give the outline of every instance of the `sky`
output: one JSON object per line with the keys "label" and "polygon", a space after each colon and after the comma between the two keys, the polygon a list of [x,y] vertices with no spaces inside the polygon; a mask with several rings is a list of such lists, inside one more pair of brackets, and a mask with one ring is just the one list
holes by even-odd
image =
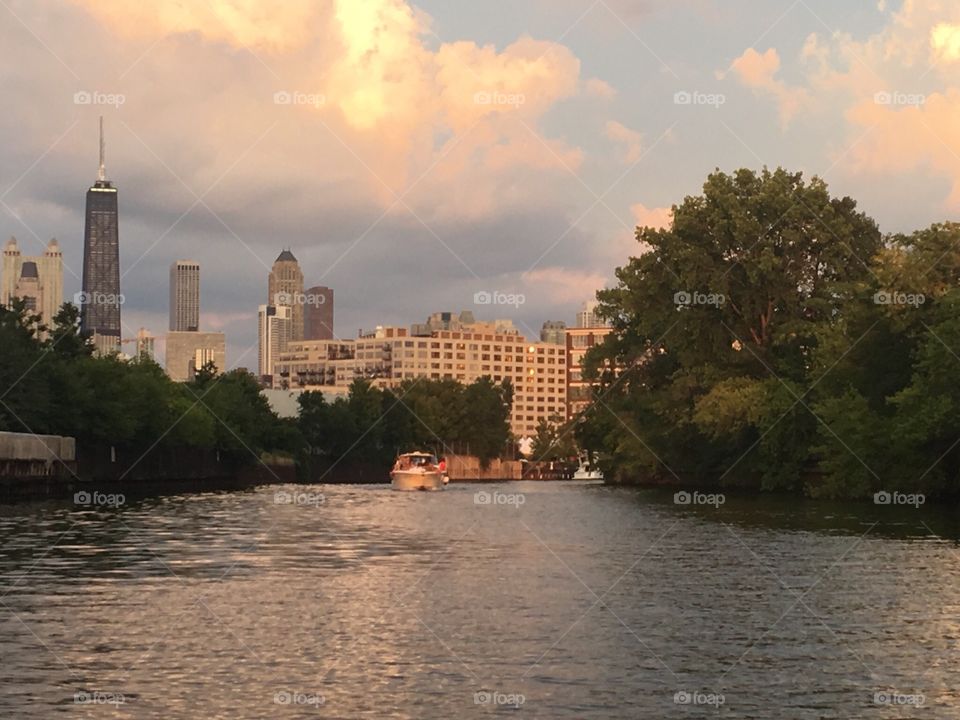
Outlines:
{"label": "sky", "polygon": [[256,367],[256,307],[267,301],[267,273],[280,250],[290,247],[300,262],[307,285],[327,285],[335,289],[336,335],[347,339],[378,325],[409,325],[438,310],[473,310],[478,319],[510,318],[530,338],[546,319],[572,322],[580,304],[613,282],[615,269],[640,252],[633,228],[669,224],[671,206],[698,192],[712,170],[783,166],[825,178],[835,196],[849,195],[888,232],[906,232],[954,218],[960,210],[960,4],[952,0],[495,0],[481,3],[462,0],[151,0],[0,0],[0,236],[16,236],[25,254],[39,254],[53,236],[64,249],[66,299],[80,290],[84,194],[97,175],[98,116],[105,116],[108,176],[119,188],[124,337],[144,327],[161,336],[167,329],[168,267],[177,258],[201,263],[201,329],[226,332],[230,366]]}

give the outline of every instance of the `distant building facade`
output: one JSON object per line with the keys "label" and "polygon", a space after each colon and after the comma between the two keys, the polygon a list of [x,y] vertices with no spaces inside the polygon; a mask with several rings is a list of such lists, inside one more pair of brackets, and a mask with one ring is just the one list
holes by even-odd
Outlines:
{"label": "distant building facade", "polygon": [[[274,366],[273,386],[322,390],[339,394],[346,393],[353,379],[364,378],[381,387],[394,387],[406,380],[418,378],[451,379],[468,384],[485,375],[497,383],[510,379],[514,389],[514,400],[510,418],[511,431],[519,437],[534,435],[539,420],[564,416],[566,409],[566,347],[560,345],[529,341],[517,332],[496,333],[491,326],[481,330],[436,330],[426,334],[413,335],[407,328],[381,327],[354,340],[326,341],[305,341],[289,344],[286,350],[279,353]],[[473,327],[494,324],[472,323]]]}
{"label": "distant building facade", "polygon": [[87,190],[86,199],[81,304],[81,326],[83,330],[92,334],[95,347],[99,353],[119,352],[121,339],[120,305],[124,302],[120,290],[120,274],[118,220],[118,191],[105,176],[103,126],[101,116],[100,125],[100,163],[97,181]]}
{"label": "distant building facade", "polygon": [[262,381],[272,386],[275,373],[274,366],[280,354],[286,350],[291,338],[293,308],[285,305],[260,305],[258,313],[258,373]]}
{"label": "distant building facade", "polygon": [[540,333],[540,340],[543,342],[562,345],[565,344],[565,337],[566,323],[562,321],[545,321],[542,326]]}
{"label": "distant building facade", "polygon": [[184,382],[193,380],[197,372],[210,362],[214,364],[219,372],[224,372],[226,368],[225,336],[222,332],[170,331],[166,338],[166,370],[171,379],[178,382]]}
{"label": "distant building facade", "polygon": [[304,333],[304,310],[306,303],[304,295],[304,279],[298,261],[289,249],[285,249],[279,255],[273,265],[268,278],[268,288],[267,307],[277,307],[284,306],[290,308],[290,323],[288,339],[297,340],[303,339]]}
{"label": "distant building facade", "polygon": [[596,311],[599,305],[598,301],[587,301],[582,305],[581,309],[576,316],[576,328],[585,328],[608,327],[608,323],[602,320],[597,316]]}
{"label": "distant building facade", "polygon": [[306,290],[305,294],[304,321],[304,329],[303,340],[331,340],[335,337],[334,332],[334,290],[324,286],[315,286]]}
{"label": "distant building facade", "polygon": [[63,267],[62,254],[56,239],[51,239],[42,256],[22,256],[15,237],[11,237],[6,244],[3,251],[2,274],[0,274],[0,304],[8,305],[14,297],[23,298],[31,312],[40,315],[43,323],[49,327],[53,326],[53,320],[63,303]]}
{"label": "distant building facade", "polygon": [[169,330],[175,332],[195,332],[199,330],[200,305],[200,267],[198,263],[188,260],[177,260],[170,266],[169,291]]}
{"label": "distant building facade", "polygon": [[592,402],[593,396],[593,384],[583,378],[584,362],[585,356],[590,349],[602,343],[604,339],[612,330],[608,327],[580,327],[566,329],[566,348],[567,362],[566,393],[567,402],[566,415],[568,420],[575,418],[586,410]]}
{"label": "distant building facade", "polygon": [[141,358],[148,358],[155,361],[156,352],[155,347],[155,337],[145,328],[141,327],[138,332],[136,338],[136,357]]}

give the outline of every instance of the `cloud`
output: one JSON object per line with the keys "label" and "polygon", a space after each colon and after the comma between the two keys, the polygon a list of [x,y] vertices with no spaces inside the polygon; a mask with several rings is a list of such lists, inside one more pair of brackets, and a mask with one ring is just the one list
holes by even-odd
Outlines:
{"label": "cloud", "polygon": [[617,89],[607,82],[598,78],[591,78],[586,81],[585,87],[586,93],[591,96],[606,99],[614,98],[617,94]]}
{"label": "cloud", "polygon": [[935,62],[955,62],[960,60],[960,25],[943,21],[932,28],[930,38],[931,51]]}
{"label": "cloud", "polygon": [[[156,43],[139,63],[141,72],[169,61],[164,86],[151,88],[151,104],[186,110],[185,104],[201,105],[214,92],[221,104],[244,109],[221,129],[226,134],[275,110],[268,102],[279,92],[289,99],[282,125],[290,126],[294,112],[304,116],[295,123],[301,128],[314,128],[310,143],[329,146],[352,157],[349,166],[360,166],[356,174],[384,207],[390,207],[418,178],[425,178],[404,203],[426,213],[441,205],[438,196],[453,196],[456,182],[473,186],[469,205],[457,197],[457,204],[471,216],[520,198],[503,196],[523,171],[563,173],[579,163],[580,150],[540,130],[540,119],[561,100],[580,93],[580,61],[564,46],[523,36],[503,48],[463,41],[427,44],[431,19],[404,0],[294,0],[268,6],[254,0],[156,0],[150,3],[103,4],[97,0],[74,0],[118,37]],[[271,87],[263,87],[260,108],[249,94],[263,82],[233,80],[205,91],[191,89],[211,72],[196,73],[195,63],[207,61],[214,69],[223,62],[223,44],[246,51],[232,60],[272,72]],[[340,184],[343,168],[329,164],[330,152],[305,153],[302,145],[286,160],[300,165],[312,157],[317,161],[310,169]],[[547,189],[543,183],[527,183],[530,192]],[[192,54],[193,68],[183,67],[185,57]],[[444,173],[433,173],[441,162],[446,164]]]}
{"label": "cloud", "polygon": [[608,279],[602,274],[559,267],[545,267],[531,270],[522,274],[522,279],[531,294],[552,304],[577,303],[594,298],[596,291],[605,287]]}
{"label": "cloud", "polygon": [[665,207],[647,208],[643,203],[638,203],[631,206],[630,210],[637,226],[642,227],[651,227],[657,229],[662,229],[670,227],[672,222],[672,207]]}
{"label": "cloud", "polygon": [[637,162],[642,155],[642,137],[640,133],[631,129],[616,121],[610,119],[605,126],[606,137],[623,146],[624,152],[622,160],[625,164],[633,164]]}
{"label": "cloud", "polygon": [[775,77],[780,69],[780,58],[776,48],[771,48],[762,54],[749,47],[742,55],[733,61],[729,71],[734,72],[741,83],[757,92],[765,92],[774,96],[778,103],[781,125],[786,127],[801,108],[809,103],[810,97],[805,89],[797,87],[791,87],[781,80]]}

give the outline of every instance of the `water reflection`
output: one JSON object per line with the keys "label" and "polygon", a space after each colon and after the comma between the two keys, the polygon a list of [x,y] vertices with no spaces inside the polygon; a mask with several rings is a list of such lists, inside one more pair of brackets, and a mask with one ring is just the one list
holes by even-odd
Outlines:
{"label": "water reflection", "polygon": [[[75,716],[249,718],[289,716],[450,718],[509,712],[540,718],[699,717],[719,712],[730,717],[955,717],[960,560],[955,513],[928,506],[910,509],[728,495],[721,506],[677,506],[671,493],[580,484],[520,483],[494,486],[455,485],[442,494],[400,494],[383,486],[287,488],[132,499],[118,509],[76,509],[72,504],[45,503],[0,507],[0,716],[43,718],[65,711]],[[523,495],[524,503],[477,504],[479,492]],[[880,691],[897,700],[922,692],[924,709],[886,703]],[[278,503],[277,491],[312,495]]]}

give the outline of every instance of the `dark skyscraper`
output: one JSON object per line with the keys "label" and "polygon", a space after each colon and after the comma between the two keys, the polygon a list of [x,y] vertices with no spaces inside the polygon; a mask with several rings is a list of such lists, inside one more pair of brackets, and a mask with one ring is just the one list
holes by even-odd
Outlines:
{"label": "dark skyscraper", "polygon": [[100,161],[97,181],[87,191],[86,200],[81,308],[81,322],[83,330],[94,334],[94,340],[98,350],[104,352],[119,350],[121,337],[120,306],[123,300],[120,290],[118,219],[118,190],[105,178],[103,121],[100,117]]}
{"label": "dark skyscraper", "polygon": [[334,321],[334,293],[332,289],[324,286],[316,286],[308,289],[305,293],[305,309],[304,318],[305,328],[303,340],[329,340],[334,339],[333,327]]}

